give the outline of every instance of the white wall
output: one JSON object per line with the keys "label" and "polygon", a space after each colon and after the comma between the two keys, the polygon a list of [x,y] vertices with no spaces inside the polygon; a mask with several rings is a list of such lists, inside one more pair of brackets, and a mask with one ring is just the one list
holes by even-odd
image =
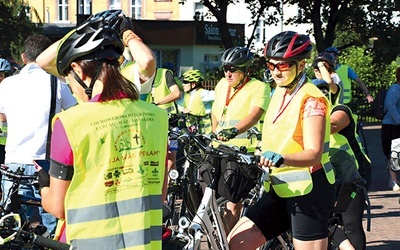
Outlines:
{"label": "white wall", "polygon": [[[249,25],[251,22],[251,14],[243,0],[239,3],[234,5],[232,4],[228,6],[227,19],[228,23],[241,24],[245,24],[245,34],[247,38],[250,37],[254,27]],[[306,31],[312,27],[311,25],[287,26],[283,26],[281,22],[279,25],[270,26],[265,28],[265,37],[267,41],[275,35],[283,31],[292,30],[306,35]],[[187,0],[185,4],[181,5],[180,16],[181,20],[193,20],[195,6],[195,2],[200,2],[200,0]],[[287,5],[283,7],[284,19],[285,20],[290,16],[298,14],[298,9],[296,5]],[[265,44],[261,43],[256,43],[255,46],[258,49],[262,49]],[[214,17],[211,19],[207,19],[207,21],[217,21]],[[313,39],[313,37],[310,38]]]}

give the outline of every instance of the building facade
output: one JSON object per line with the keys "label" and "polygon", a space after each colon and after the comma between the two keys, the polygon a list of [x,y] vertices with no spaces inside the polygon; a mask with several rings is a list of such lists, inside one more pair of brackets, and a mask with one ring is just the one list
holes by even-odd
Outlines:
{"label": "building facade", "polygon": [[[153,49],[157,57],[157,66],[161,67],[165,64],[174,65],[176,76],[188,69],[195,68],[204,71],[219,65],[220,57],[223,51],[221,47],[219,30],[215,18],[204,18],[208,10],[200,0],[188,0],[183,4],[179,4],[180,0],[45,0],[41,1],[31,0],[26,0],[30,7],[30,15],[32,22],[44,22],[46,32],[54,41],[83,21],[91,14],[110,9],[122,9],[126,15],[134,19],[135,30],[149,47]],[[251,23],[251,14],[243,0],[235,4],[230,4],[228,8],[227,21],[232,26],[230,32],[239,45],[244,45],[247,37],[252,34],[254,27]],[[295,5],[285,6],[280,25],[266,26],[263,19],[256,26],[256,36],[252,47],[257,51],[262,51],[266,41],[274,35],[284,30],[294,30],[303,34],[310,26],[300,27],[288,27],[283,25],[284,21],[290,16],[301,14]],[[188,33],[182,32],[182,24],[193,30]],[[208,38],[203,41],[199,40],[201,34]],[[194,39],[188,39],[188,34],[194,35]],[[158,23],[154,20],[161,21]]]}

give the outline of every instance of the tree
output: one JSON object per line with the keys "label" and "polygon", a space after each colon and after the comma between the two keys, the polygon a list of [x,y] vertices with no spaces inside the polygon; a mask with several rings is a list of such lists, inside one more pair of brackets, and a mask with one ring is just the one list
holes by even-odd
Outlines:
{"label": "tree", "polygon": [[[229,31],[227,20],[227,13],[228,5],[232,4],[236,4],[240,2],[239,0],[203,0],[202,2],[205,7],[207,7],[210,13],[206,13],[206,17],[214,16],[217,20],[221,36],[222,44],[225,49],[235,46],[231,37]],[[279,1],[267,0],[244,0],[248,4],[248,8],[251,12],[252,16],[251,18],[253,21],[254,28],[251,37],[247,40],[248,48],[255,37],[255,30],[260,19],[261,18],[265,18],[266,24],[270,24],[278,22],[278,20],[275,16],[280,10],[280,5]],[[275,8],[275,12],[266,17],[266,10],[271,7]],[[186,0],[180,0],[180,4],[185,4]]]}
{"label": "tree", "polygon": [[355,45],[360,46],[364,45],[369,46],[373,43],[373,50],[376,52],[374,58],[374,62],[383,61],[387,63],[395,59],[395,57],[400,51],[400,46],[398,42],[400,37],[399,32],[399,27],[396,18],[399,14],[400,1],[388,0],[359,0],[355,1],[349,0],[316,0],[312,1],[306,0],[283,0],[283,4],[297,4],[302,11],[302,15],[289,18],[287,23],[296,24],[312,24],[313,29],[309,32],[314,35],[318,52],[323,51],[326,47],[334,45],[342,49]]}
{"label": "tree", "polygon": [[3,50],[2,52],[2,56],[21,55],[23,42],[29,35],[39,31],[40,25],[33,24],[29,19],[26,13],[29,8],[23,0],[0,0],[0,33],[2,37],[0,41],[0,46]]}

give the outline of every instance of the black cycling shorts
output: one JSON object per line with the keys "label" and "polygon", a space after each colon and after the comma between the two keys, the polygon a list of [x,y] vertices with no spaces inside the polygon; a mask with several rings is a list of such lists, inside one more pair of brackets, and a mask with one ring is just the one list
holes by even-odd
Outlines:
{"label": "black cycling shorts", "polygon": [[308,241],[322,239],[328,237],[328,220],[332,213],[332,209],[335,201],[335,190],[334,185],[329,184],[326,178],[325,172],[321,169],[312,174],[313,188],[311,192],[307,195],[290,198],[281,198],[274,193],[272,187],[270,192],[266,194],[252,207],[247,210],[245,216],[254,222],[261,231],[266,239],[269,240],[291,229],[293,238],[304,241]]}

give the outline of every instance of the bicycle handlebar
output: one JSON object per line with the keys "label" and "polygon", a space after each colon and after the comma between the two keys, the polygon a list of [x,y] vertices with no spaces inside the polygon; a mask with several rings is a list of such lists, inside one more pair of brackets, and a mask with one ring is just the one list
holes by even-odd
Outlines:
{"label": "bicycle handlebar", "polygon": [[33,243],[37,245],[55,250],[67,250],[72,249],[72,246],[68,245],[70,244],[60,242],[55,240],[38,235],[31,233],[33,237]]}
{"label": "bicycle handlebar", "polygon": [[[240,164],[243,164],[250,167],[251,169],[259,174],[262,174],[264,170],[260,167],[257,166],[260,160],[260,156],[252,154],[246,153],[247,149],[245,147],[241,147],[240,149],[235,146],[226,145],[215,139],[215,134],[207,134],[209,135],[201,134],[194,134],[184,129],[182,134],[177,138],[182,144],[187,145],[194,144],[203,151],[205,155],[220,158],[231,159]],[[221,144],[225,148],[214,147],[210,145],[213,140]],[[189,151],[184,153],[190,153]],[[258,130],[254,130],[254,132]],[[248,133],[252,133],[251,131]]]}
{"label": "bicycle handlebar", "polygon": [[11,179],[18,180],[37,180],[38,178],[38,176],[36,175],[24,175],[16,173],[9,169],[9,167],[3,164],[0,167],[0,173],[5,176]]}

